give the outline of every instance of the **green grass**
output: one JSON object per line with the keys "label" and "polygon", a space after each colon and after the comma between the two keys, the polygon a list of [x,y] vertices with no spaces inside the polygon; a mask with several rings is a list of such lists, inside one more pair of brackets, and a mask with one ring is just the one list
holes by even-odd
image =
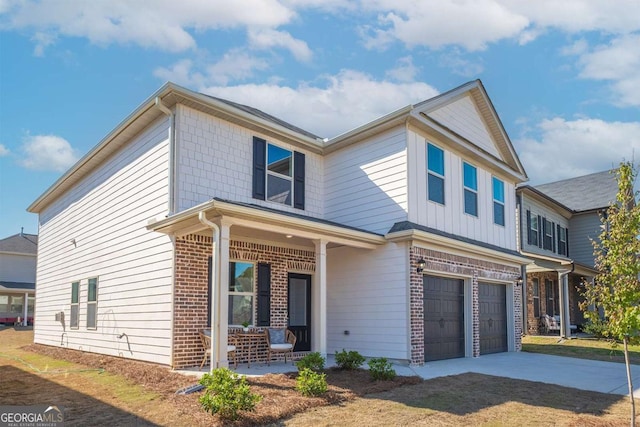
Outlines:
{"label": "green grass", "polygon": [[[525,336],[522,340],[522,351],[586,359],[624,363],[624,356],[622,344],[615,346],[610,341],[592,338],[579,338],[567,340],[562,340],[558,337],[540,336]],[[629,346],[630,363],[640,365],[640,346]]]}

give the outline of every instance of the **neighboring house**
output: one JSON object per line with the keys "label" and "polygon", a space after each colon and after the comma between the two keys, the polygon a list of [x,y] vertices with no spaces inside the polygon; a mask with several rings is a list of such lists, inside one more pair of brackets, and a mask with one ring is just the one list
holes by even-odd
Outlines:
{"label": "neighboring house", "polygon": [[204,355],[197,332],[212,325],[213,366],[227,365],[226,345],[229,328],[247,321],[256,327],[289,327],[298,337],[295,351],[318,351],[325,354],[347,349],[419,364],[431,360],[521,349],[521,267],[529,261],[517,252],[515,186],[527,179],[523,168],[480,81],[473,81],[432,99],[396,111],[328,141],[253,108],[201,94],[168,83],[159,89],[28,208],[39,215],[40,237],[38,272],[39,299],[34,342],[156,362],[179,368],[198,365]]}
{"label": "neighboring house", "polygon": [[26,234],[21,231],[20,233],[0,240],[0,323],[11,325],[19,323],[24,326],[33,324],[35,292],[38,235]]}
{"label": "neighboring house", "polygon": [[521,247],[521,253],[535,261],[526,267],[527,299],[523,313],[526,320],[526,333],[537,334],[542,331],[541,316],[560,316],[560,336],[570,336],[570,325],[582,326],[586,319],[578,306],[583,299],[580,292],[584,281],[592,281],[597,274],[593,252],[593,240],[597,241],[601,230],[600,215],[604,214],[611,203],[615,202],[617,187],[615,175],[611,170],[537,186],[522,186],[517,189]]}

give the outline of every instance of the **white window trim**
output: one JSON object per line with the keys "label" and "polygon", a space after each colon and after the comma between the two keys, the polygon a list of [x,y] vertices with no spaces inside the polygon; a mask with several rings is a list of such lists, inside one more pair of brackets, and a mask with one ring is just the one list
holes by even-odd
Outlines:
{"label": "white window trim", "polygon": [[[87,309],[86,330],[97,330],[98,322],[98,314],[97,310],[98,298],[98,288],[99,284],[98,277],[92,277],[87,280]],[[95,279],[96,283],[95,296],[95,301],[89,301],[89,281]],[[95,317],[94,322],[96,326],[90,327],[89,324],[89,306],[94,304],[95,308],[94,313]]]}
{"label": "white window trim", "polygon": [[[465,169],[464,165],[466,164],[474,169],[476,173],[476,188],[477,186],[477,178],[478,174],[477,171],[477,167],[465,161],[462,161],[463,164],[462,169],[463,193],[463,213],[472,217],[477,218],[479,217],[478,194],[478,190],[470,187],[466,186],[465,181],[465,172],[464,174]],[[476,211],[475,215],[466,211],[466,199],[464,193],[465,189],[476,194],[476,205],[475,207]]]}
{"label": "white window trim", "polygon": [[497,203],[503,206],[503,216],[504,224],[500,224],[496,222],[495,213],[495,209],[493,209],[493,224],[502,227],[506,227],[507,220],[506,215],[507,215],[506,210],[506,201],[500,201],[495,198],[495,190],[494,186],[495,184],[495,180],[499,181],[502,185],[502,190],[503,196],[506,200],[505,182],[499,178],[492,176],[492,195],[493,203]]}
{"label": "white window trim", "polygon": [[[80,281],[76,281],[71,283],[71,302],[70,307],[77,307],[76,312],[76,319],[75,326],[73,326],[73,308],[70,308],[70,329],[75,330],[79,329],[80,321],[79,323],[80,313]],[[73,303],[73,288],[74,284],[77,284],[77,302]]]}
{"label": "white window trim", "polygon": [[[270,142],[266,142],[265,159],[265,199],[268,201],[280,204],[287,206],[293,206],[294,193],[294,160],[293,162],[294,155],[294,151],[290,149],[274,144]],[[290,152],[290,162],[291,176],[284,175],[277,172],[271,171],[269,169],[269,146],[273,146],[286,151]],[[275,200],[271,200],[268,195],[269,191],[269,175],[289,181],[290,187],[290,204],[282,203]]]}
{"label": "white window trim", "polygon": [[[252,300],[252,304],[251,313],[252,321],[250,326],[254,326],[256,321],[256,315],[257,293],[257,263],[244,260],[229,259],[229,263],[240,263],[249,264],[253,265],[253,271],[252,284],[253,290],[250,292],[243,292],[229,291],[228,294],[229,297],[234,296],[251,296]],[[243,325],[229,324],[230,327],[240,327]],[[227,286],[231,286],[230,282]],[[226,304],[229,304],[228,300]]]}

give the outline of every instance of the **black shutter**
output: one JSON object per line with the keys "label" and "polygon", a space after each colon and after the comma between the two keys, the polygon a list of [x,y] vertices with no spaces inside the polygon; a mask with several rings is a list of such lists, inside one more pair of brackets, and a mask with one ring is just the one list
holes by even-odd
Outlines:
{"label": "black shutter", "polygon": [[208,280],[207,285],[208,283],[207,290],[207,326],[211,328],[211,297],[212,275],[212,258],[210,255],[208,258]]}
{"label": "black shutter", "polygon": [[257,297],[257,313],[256,326],[270,326],[270,273],[271,271],[270,264],[262,263],[258,263]]}
{"label": "black shutter", "polygon": [[543,220],[541,216],[539,214],[538,217],[538,231],[537,229],[538,237],[538,247],[542,248],[543,246]]}
{"label": "black shutter", "polygon": [[565,230],[566,248],[565,256],[569,257],[569,232],[567,227]]}
{"label": "black shutter", "polygon": [[526,212],[526,216],[527,236],[527,244],[531,244],[532,237],[531,234],[532,234],[531,229],[531,213],[528,209]]}
{"label": "black shutter", "polygon": [[294,186],[293,184],[294,207],[298,209],[305,209],[305,154],[298,152],[294,152]]}
{"label": "black shutter", "polygon": [[552,223],[552,249],[555,254],[557,252],[556,241],[556,236],[555,223],[552,222],[551,225]]}
{"label": "black shutter", "polygon": [[252,189],[253,195],[252,197],[256,199],[265,200],[266,193],[265,189],[266,185],[266,140],[257,137],[253,137],[253,184]]}

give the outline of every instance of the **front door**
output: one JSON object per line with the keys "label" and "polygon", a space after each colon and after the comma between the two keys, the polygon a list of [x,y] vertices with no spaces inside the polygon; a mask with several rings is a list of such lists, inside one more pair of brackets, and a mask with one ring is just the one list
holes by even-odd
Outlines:
{"label": "front door", "polygon": [[294,351],[311,351],[311,276],[307,275],[293,273],[289,273],[288,278],[288,315],[289,323],[288,327],[295,335],[297,339]]}

